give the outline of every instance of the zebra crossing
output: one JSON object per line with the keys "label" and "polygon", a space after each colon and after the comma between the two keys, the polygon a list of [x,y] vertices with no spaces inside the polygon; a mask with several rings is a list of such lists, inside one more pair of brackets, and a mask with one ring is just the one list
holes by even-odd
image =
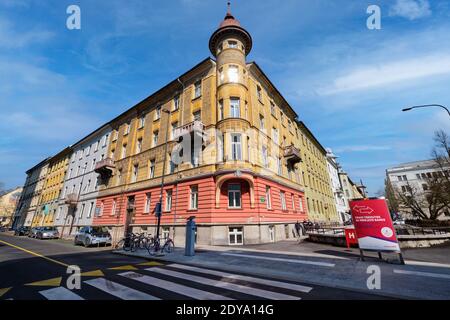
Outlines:
{"label": "zebra crossing", "polygon": [[140,269],[112,274],[107,274],[103,277],[95,277],[82,281],[82,286],[80,290],[70,290],[62,286],[44,290],[38,291],[39,295],[45,300],[93,300],[84,296],[84,288],[88,287],[107,295],[110,299],[133,300],[189,299],[206,300],[230,300],[253,299],[286,300],[300,300],[314,288],[295,283],[227,272],[210,269],[178,264],[169,264],[167,265]]}

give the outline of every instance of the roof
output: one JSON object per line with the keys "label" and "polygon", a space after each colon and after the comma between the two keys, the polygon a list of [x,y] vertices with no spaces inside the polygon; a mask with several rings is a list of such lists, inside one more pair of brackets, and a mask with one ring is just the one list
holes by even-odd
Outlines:
{"label": "roof", "polygon": [[297,121],[297,123],[305,129],[308,135],[310,135],[310,136],[325,156],[327,153],[327,151],[321,144],[310,130],[305,124],[303,121]]}
{"label": "roof", "polygon": [[408,170],[412,170],[422,168],[426,168],[437,167],[438,165],[435,160],[431,159],[433,160],[425,160],[409,162],[399,164],[393,167],[387,169],[386,171],[390,172],[391,171]]}
{"label": "roof", "polygon": [[48,162],[51,158],[52,157],[48,157],[46,158],[31,168],[26,171],[26,174],[29,174],[37,168],[42,166]]}

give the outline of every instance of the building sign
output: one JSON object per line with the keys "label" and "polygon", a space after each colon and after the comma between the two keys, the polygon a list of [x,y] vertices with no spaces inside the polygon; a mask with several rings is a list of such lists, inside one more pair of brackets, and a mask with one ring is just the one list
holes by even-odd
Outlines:
{"label": "building sign", "polygon": [[399,245],[396,236],[395,231],[385,199],[375,199],[373,200],[361,200],[351,201],[350,204],[353,222],[358,240],[359,248],[364,250],[385,251],[391,251],[400,252]]}
{"label": "building sign", "polygon": [[266,198],[262,196],[261,198],[260,196],[260,203],[265,203],[266,199]]}

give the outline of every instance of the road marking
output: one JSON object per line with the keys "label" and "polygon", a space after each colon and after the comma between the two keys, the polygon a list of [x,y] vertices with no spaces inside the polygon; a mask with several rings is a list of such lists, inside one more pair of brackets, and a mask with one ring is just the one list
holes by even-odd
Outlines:
{"label": "road marking", "polygon": [[171,276],[172,277],[180,278],[199,283],[224,289],[226,289],[234,291],[261,297],[268,299],[275,300],[299,300],[302,298],[280,293],[251,287],[212,279],[204,277],[196,276],[190,274],[186,274],[166,269],[157,268],[150,268],[145,270],[149,271],[154,272]]}
{"label": "road marking", "polygon": [[159,262],[153,261],[149,262],[146,262],[138,264],[136,265],[141,266],[161,266],[165,264]]}
{"label": "road marking", "polygon": [[64,263],[50,258],[43,255],[26,249],[15,245],[5,241],[1,240],[0,239],[0,243],[2,243],[12,247],[30,254],[47,260],[57,264],[61,265],[65,267],[69,267],[69,265]]}
{"label": "road marking", "polygon": [[100,270],[93,270],[95,271],[90,271],[81,273],[81,276],[96,276],[94,277],[104,276],[104,273]]}
{"label": "road marking", "polygon": [[300,285],[284,282],[253,277],[234,274],[214,270],[195,267],[177,264],[171,264],[170,267],[175,267],[181,269],[199,272],[219,276],[224,278],[241,280],[256,283],[277,287],[298,291],[308,293],[313,289],[311,287]]}
{"label": "road marking", "polygon": [[53,278],[45,280],[24,284],[27,286],[53,286],[57,287],[60,286],[62,279],[62,277],[55,277],[57,278]]}
{"label": "road marking", "polygon": [[221,253],[221,255],[231,256],[242,257],[257,259],[275,261],[279,261],[293,263],[301,264],[314,265],[326,267],[333,267],[336,265],[333,263],[317,262],[294,259],[278,258],[274,257],[262,256],[258,256],[242,254],[225,253]]}
{"label": "road marking", "polygon": [[84,300],[83,298],[76,294],[72,291],[63,287],[59,287],[55,288],[41,291],[38,292],[42,295],[48,300]]}
{"label": "road marking", "polygon": [[112,270],[121,270],[125,271],[134,270],[138,270],[137,268],[131,265],[123,265],[125,266],[121,266],[109,268],[107,269]]}
{"label": "road marking", "polygon": [[9,291],[12,287],[8,287],[6,288],[1,288],[0,291],[0,297],[1,297]]}
{"label": "road marking", "polygon": [[111,281],[104,278],[99,278],[95,279],[89,280],[83,282],[110,294],[124,300],[161,300],[158,298],[153,296],[139,291],[125,286]]}
{"label": "road marking", "polygon": [[404,270],[394,269],[393,271],[394,273],[410,275],[422,276],[429,277],[437,278],[450,279],[450,274],[444,274],[425,272],[414,271],[410,271]]}
{"label": "road marking", "polygon": [[153,286],[161,288],[170,291],[175,292],[182,295],[196,299],[203,300],[234,300],[228,297],[208,292],[194,288],[172,282],[149,276],[140,274],[133,272],[127,272],[118,275],[131,279]]}

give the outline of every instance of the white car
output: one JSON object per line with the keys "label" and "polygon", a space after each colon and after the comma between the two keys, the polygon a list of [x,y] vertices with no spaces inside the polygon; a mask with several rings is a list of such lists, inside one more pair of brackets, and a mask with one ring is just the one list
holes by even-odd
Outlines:
{"label": "white car", "polygon": [[395,225],[403,225],[405,224],[405,220],[401,219],[397,219],[399,220],[396,220],[392,223]]}

